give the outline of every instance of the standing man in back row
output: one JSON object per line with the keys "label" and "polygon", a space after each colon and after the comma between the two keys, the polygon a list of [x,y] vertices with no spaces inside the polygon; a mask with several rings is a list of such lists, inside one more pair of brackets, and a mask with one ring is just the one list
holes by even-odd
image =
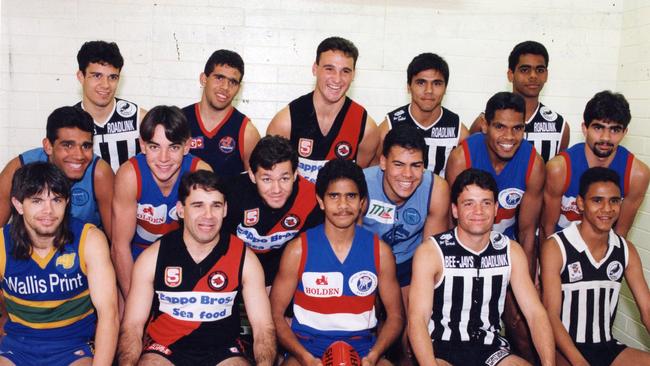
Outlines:
{"label": "standing man in back row", "polygon": [[[523,97],[526,104],[525,123],[525,139],[535,146],[536,150],[546,162],[568,147],[570,138],[570,129],[568,124],[561,115],[551,110],[539,101],[539,96],[548,78],[548,68],[549,55],[543,44],[533,41],[526,41],[516,45],[511,52],[508,59],[508,80],[512,82],[513,88],[512,92]],[[484,114],[482,112],[470,128],[471,133],[485,131],[487,127]]]}
{"label": "standing man in back row", "polygon": [[248,161],[251,153],[260,138],[259,133],[248,117],[243,114],[232,105],[232,101],[239,91],[244,72],[244,63],[240,55],[233,51],[220,49],[214,52],[207,61],[203,72],[199,78],[203,91],[200,102],[184,107],[183,111],[190,125],[192,138],[190,145],[191,153],[208,163],[216,174],[222,176],[239,174],[249,169]]}
{"label": "standing man in back row", "polygon": [[113,42],[109,43],[104,41],[91,41],[83,44],[77,55],[78,65],[77,77],[82,87],[82,101],[74,105],[84,110],[92,116],[94,121],[93,149],[95,154],[99,156],[109,164],[114,172],[127,160],[140,152],[139,140],[139,125],[146,111],[130,101],[117,98],[115,96],[124,60],[117,45]]}
{"label": "standing man in back row", "polygon": [[337,158],[353,160],[363,168],[368,166],[374,158],[378,143],[378,132],[376,124],[363,107],[345,96],[354,78],[358,51],[355,45],[347,39],[336,37],[329,37],[322,41],[317,48],[316,59],[311,71],[316,78],[316,86],[314,91],[295,100],[276,114],[268,126],[267,135],[280,135],[289,139],[299,152],[299,174],[315,183],[318,172],[327,161]]}
{"label": "standing man in back row", "polygon": [[[460,121],[459,116],[441,105],[449,80],[449,68],[447,63],[442,57],[432,53],[422,53],[414,58],[408,66],[407,71],[407,86],[412,102],[388,113],[379,127],[380,133],[380,141],[383,141],[388,131],[398,125],[410,125],[416,127],[425,140],[426,146],[425,154],[428,158],[427,170],[444,177],[447,159],[453,148],[460,144],[469,134],[468,130]],[[376,155],[377,162],[382,155],[382,143],[380,143]]]}

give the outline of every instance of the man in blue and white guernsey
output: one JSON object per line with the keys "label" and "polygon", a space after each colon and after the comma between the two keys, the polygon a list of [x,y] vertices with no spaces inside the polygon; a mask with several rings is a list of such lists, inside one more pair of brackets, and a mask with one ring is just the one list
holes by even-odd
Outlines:
{"label": "man in blue and white guernsey", "polygon": [[70,216],[71,184],[66,175],[53,164],[45,162],[35,162],[18,169],[14,175],[11,190],[11,224],[4,226],[0,235],[0,276],[3,299],[8,318],[4,326],[5,335],[0,342],[0,365],[111,365],[116,347],[119,324],[116,281],[106,238],[102,232],[93,225]]}

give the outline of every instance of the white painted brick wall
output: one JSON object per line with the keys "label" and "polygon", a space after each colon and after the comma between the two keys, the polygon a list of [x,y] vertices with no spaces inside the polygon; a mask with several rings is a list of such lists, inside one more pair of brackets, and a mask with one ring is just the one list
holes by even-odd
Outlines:
{"label": "white painted brick wall", "polygon": [[[619,65],[616,89],[624,94],[629,101],[633,117],[624,144],[646,163],[650,163],[650,20],[650,1],[627,0],[624,7],[619,56]],[[639,313],[629,288],[625,284],[622,294],[614,329],[616,336],[625,343],[648,350],[650,346],[650,337],[640,320]],[[629,236],[630,241],[634,243],[644,264],[644,272],[647,282],[650,277],[650,230],[650,200],[646,199],[641,207],[633,228]]]}
{"label": "white painted brick wall", "polygon": [[[76,52],[85,40],[103,39],[118,42],[125,59],[118,95],[136,102],[148,109],[158,104],[186,105],[200,99],[198,77],[208,56],[217,48],[228,48],[238,51],[246,61],[246,76],[236,104],[263,132],[272,116],[289,101],[313,88],[311,69],[317,44],[327,36],[338,35],[354,40],[360,51],[356,78],[349,95],[364,105],[375,120],[380,121],[388,111],[408,102],[405,84],[406,66],[416,54],[429,51],[438,53],[447,59],[451,69],[450,82],[444,104],[469,124],[495,91],[511,89],[506,78],[508,52],[517,42],[533,38],[545,44],[550,52],[549,79],[543,94],[544,103],[563,114],[571,123],[573,141],[581,140],[580,125],[584,104],[596,92],[605,89],[619,89],[627,95],[632,105],[634,117],[626,143],[640,158],[650,163],[650,57],[650,21],[649,0],[503,0],[437,0],[332,1],[314,0],[244,0],[237,2],[222,0],[55,0],[3,0],[0,9],[0,166],[23,150],[40,144],[47,116],[55,107],[79,101],[80,88],[76,78]],[[650,245],[642,246],[650,236],[650,231],[641,229],[650,227],[650,203],[645,202],[630,237],[638,244],[643,259],[650,267]],[[625,332],[645,345],[650,344],[646,336],[638,337],[638,316],[623,302],[616,331]]]}

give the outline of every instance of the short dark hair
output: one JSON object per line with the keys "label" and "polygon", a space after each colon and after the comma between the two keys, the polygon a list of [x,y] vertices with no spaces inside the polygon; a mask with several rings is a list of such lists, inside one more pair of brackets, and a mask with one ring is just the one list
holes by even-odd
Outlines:
{"label": "short dark hair", "polygon": [[193,172],[186,172],[181,178],[180,184],[178,188],[178,199],[184,206],[186,198],[190,195],[192,190],[201,189],[208,191],[217,191],[221,193],[227,201],[227,194],[222,180],[213,172],[205,170],[198,170]]}
{"label": "short dark hair", "polygon": [[165,130],[165,135],[168,140],[176,144],[181,144],[188,140],[191,136],[191,130],[188,122],[183,112],[177,106],[169,106],[162,105],[152,108],[144,117],[140,126],[140,136],[144,142],[149,142],[153,137],[155,129],[157,125],[162,125]]}
{"label": "short dark hair", "polygon": [[253,173],[257,171],[259,167],[268,170],[272,169],[277,164],[287,161],[291,162],[292,170],[295,172],[298,166],[298,155],[294,147],[288,139],[284,137],[276,135],[269,135],[260,139],[251,153],[249,160],[250,167]]}
{"label": "short dark hair", "polygon": [[212,53],[212,54],[207,61],[204,68],[204,74],[208,77],[217,65],[226,65],[236,69],[240,72],[241,76],[239,81],[243,80],[244,72],[244,62],[242,58],[239,54],[235,52],[230,50],[221,49]]}
{"label": "short dark hair", "polygon": [[547,50],[544,45],[538,42],[534,41],[525,41],[516,45],[511,52],[508,58],[508,67],[513,73],[516,67],[519,62],[520,56],[526,54],[540,55],[544,58],[545,62],[545,66],[548,66],[549,60],[549,55]]}
{"label": "short dark hair", "polygon": [[411,84],[413,77],[420,72],[431,69],[438,71],[442,74],[446,85],[448,85],[449,77],[449,68],[447,62],[439,55],[432,53],[421,53],[410,62],[407,69],[407,84]]}
{"label": "short dark hair", "polygon": [[520,95],[509,92],[498,92],[491,97],[488,101],[486,105],[485,112],[485,119],[489,125],[494,118],[496,111],[510,109],[521,113],[525,116],[525,103],[524,99]]}
{"label": "short dark hair", "polygon": [[620,190],[621,188],[619,183],[620,181],[620,177],[617,172],[611,169],[603,167],[593,167],[586,170],[581,176],[579,182],[579,195],[584,199],[590,186],[595,183],[602,182],[610,182],[615,184]]}
{"label": "short dark hair", "polygon": [[408,125],[398,125],[389,130],[384,139],[382,149],[382,156],[387,157],[392,147],[397,146],[411,150],[419,150],[422,154],[423,160],[426,166],[428,157],[425,153],[426,149],[426,144],[424,138],[414,126]]}
{"label": "short dark hair", "polygon": [[322,200],[324,196],[331,182],[332,182],[342,179],[348,179],[353,181],[356,185],[361,199],[367,198],[368,192],[365,176],[362,169],[354,162],[350,160],[345,160],[340,158],[336,158],[327,162],[318,172],[316,184],[316,193]]}
{"label": "short dark hair", "polygon": [[601,120],[620,124],[626,129],[631,120],[631,114],[629,104],[623,94],[611,92],[612,91],[607,90],[596,93],[587,103],[583,115],[585,125],[588,127],[593,120]]}
{"label": "short dark hair", "polygon": [[458,198],[465,188],[470,185],[475,185],[484,190],[489,190],[493,193],[494,201],[498,203],[498,186],[493,176],[489,173],[483,170],[474,168],[469,168],[460,173],[456,178],[451,188],[451,202],[457,204],[458,202]]}
{"label": "short dark hair", "polygon": [[[22,203],[26,199],[45,192],[50,192],[65,199],[69,199],[71,194],[71,182],[61,170],[53,164],[46,162],[34,162],[23,166],[16,171],[13,177],[10,196]],[[13,254],[16,259],[27,259],[31,256],[32,250],[32,244],[22,216],[11,203],[11,219],[10,236],[14,245]],[[70,202],[68,201],[64,218],[60,225],[57,229],[54,240],[54,247],[62,251],[64,244],[71,242],[73,236],[69,228],[69,222]]]}
{"label": "short dark hair", "polygon": [[325,39],[318,45],[316,53],[316,64],[319,64],[321,53],[328,51],[339,51],[343,53],[347,56],[353,58],[353,66],[356,67],[356,63],[358,58],[359,52],[357,48],[354,43],[346,39],[339,37],[333,36]]}
{"label": "short dark hair", "polygon": [[46,137],[52,145],[58,137],[58,131],[62,128],[77,128],[92,135],[94,132],[94,122],[92,116],[87,112],[79,108],[69,106],[66,106],[55,109],[48,117],[46,127]]}
{"label": "short dark hair", "polygon": [[77,59],[80,71],[85,75],[86,69],[90,63],[98,63],[103,65],[107,64],[112,66],[121,71],[124,63],[124,60],[120,52],[119,48],[115,42],[107,42],[99,40],[95,41],[90,41],[84,43],[78,52]]}

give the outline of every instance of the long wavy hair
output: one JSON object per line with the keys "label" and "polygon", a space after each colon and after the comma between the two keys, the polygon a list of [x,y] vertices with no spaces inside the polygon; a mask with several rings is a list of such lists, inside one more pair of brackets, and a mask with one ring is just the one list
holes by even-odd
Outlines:
{"label": "long wavy hair", "polygon": [[[49,192],[67,200],[68,202],[63,220],[57,229],[54,239],[54,247],[63,251],[64,244],[72,241],[73,237],[72,233],[69,229],[70,199],[71,184],[69,180],[61,170],[51,163],[45,162],[36,162],[25,165],[16,171],[12,180],[11,197],[22,203],[26,199],[45,192]],[[28,259],[32,253],[32,245],[30,236],[27,230],[23,216],[11,204],[11,224],[9,233],[13,244],[13,256],[18,259]]]}

